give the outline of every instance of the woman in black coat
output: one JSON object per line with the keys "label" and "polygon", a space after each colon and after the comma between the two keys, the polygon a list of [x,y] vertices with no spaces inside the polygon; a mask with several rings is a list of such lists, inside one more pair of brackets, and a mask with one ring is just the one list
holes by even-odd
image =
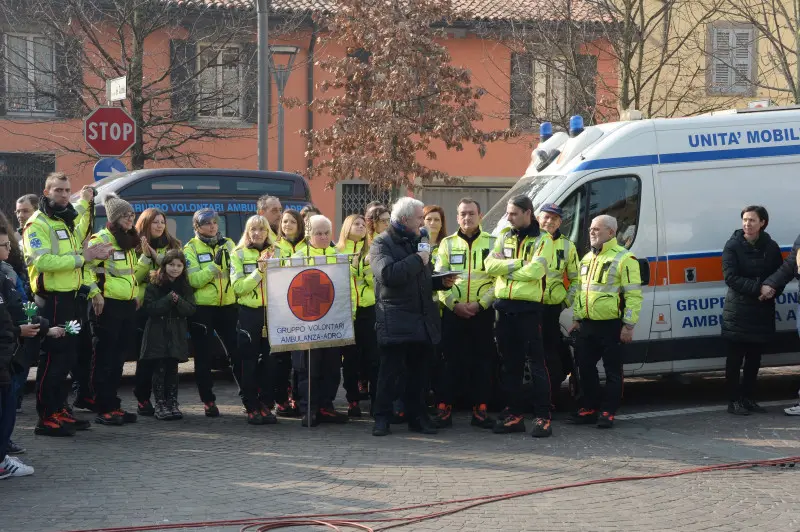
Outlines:
{"label": "woman in black coat", "polygon": [[[728,413],[747,416],[750,412],[766,412],[752,398],[765,344],[773,339],[775,332],[775,297],[778,292],[762,283],[779,268],[783,261],[779,246],[765,231],[769,220],[767,210],[761,206],[749,206],[741,211],[742,229],[736,230],[726,244],[722,254],[722,263],[724,279],[728,289],[723,309],[722,326],[722,337],[727,340],[729,347],[726,365],[726,379],[729,395]],[[744,361],[743,376],[740,381],[740,369]]]}

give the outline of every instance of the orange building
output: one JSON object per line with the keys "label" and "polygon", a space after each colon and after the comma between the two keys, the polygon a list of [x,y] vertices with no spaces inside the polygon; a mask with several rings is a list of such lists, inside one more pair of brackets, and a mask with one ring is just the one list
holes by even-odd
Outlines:
{"label": "orange building", "polygon": [[[256,64],[254,0],[163,0],[201,10],[206,21],[215,15],[229,24],[225,11],[235,10],[248,27],[231,38],[223,32],[215,33],[216,44],[207,46],[184,25],[151,32],[144,40],[143,79],[153,97],[143,111],[157,117],[145,133],[145,167],[159,166],[257,168],[256,90],[246,82],[255,80]],[[83,140],[83,119],[93,107],[105,104],[105,79],[119,76],[102,61],[100,50],[115,58],[122,55],[118,28],[111,23],[97,25],[90,39],[73,20],[73,40],[67,43],[57,29],[28,24],[24,32],[12,27],[0,28],[3,33],[0,120],[3,142],[0,152],[1,208],[8,214],[16,197],[29,192],[40,193],[45,173],[56,169],[72,176],[74,188],[92,182],[96,156]],[[439,150],[435,166],[464,181],[457,186],[431,185],[420,192],[426,203],[440,203],[451,213],[459,196],[473,195],[488,209],[527,168],[540,116],[545,114],[559,121],[576,109],[570,75],[555,62],[545,62],[511,52],[514,46],[501,37],[503,28],[540,15],[546,2],[523,2],[512,11],[504,11],[505,2],[462,0],[475,18],[449,30],[445,41],[454,63],[470,70],[474,85],[487,91],[480,103],[485,131],[516,127],[522,134],[508,141],[490,144],[485,158],[469,147],[461,152]],[[297,50],[284,95],[305,102],[320,95],[317,87],[325,74],[313,63],[323,55],[344,53],[331,44],[319,47],[311,14],[324,7],[315,0],[273,0],[271,16],[279,29],[291,20],[291,31],[271,30],[270,45],[294,45]],[[581,106],[585,113],[608,117],[616,111],[612,93],[602,94],[602,87],[614,86],[617,69],[600,42],[582,51],[588,69],[581,74],[589,85],[589,105]],[[358,181],[343,181],[328,191],[320,179],[311,181],[313,202],[336,222],[374,198],[387,197]],[[307,161],[301,129],[324,127],[332,117],[313,114],[303,107],[285,108],[284,170],[301,173],[314,161]],[[278,154],[277,123],[278,97],[271,78],[270,108],[269,170],[277,169]],[[178,146],[169,147],[166,138],[183,138]],[[198,95],[216,104],[201,108]],[[121,158],[130,168],[131,151]],[[129,99],[121,104],[130,111],[133,102]],[[604,83],[594,82],[601,75]]]}

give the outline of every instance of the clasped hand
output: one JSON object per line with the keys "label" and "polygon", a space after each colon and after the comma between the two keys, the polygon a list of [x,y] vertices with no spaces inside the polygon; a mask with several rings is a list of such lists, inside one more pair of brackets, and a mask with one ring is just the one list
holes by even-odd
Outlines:
{"label": "clasped hand", "polygon": [[776,293],[775,289],[771,287],[766,285],[762,285],[760,289],[760,293],[759,300],[762,301],[766,301],[771,299],[775,297]]}

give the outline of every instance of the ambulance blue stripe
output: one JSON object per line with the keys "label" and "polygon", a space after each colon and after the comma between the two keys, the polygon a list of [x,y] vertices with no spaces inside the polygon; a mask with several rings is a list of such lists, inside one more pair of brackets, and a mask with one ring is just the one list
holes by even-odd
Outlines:
{"label": "ambulance blue stripe", "polygon": [[600,159],[581,162],[572,172],[603,169],[640,166],[658,164],[672,164],[690,162],[697,162],[736,159],[744,159],[783,156],[800,155],[800,145],[788,145],[784,146],[777,146],[693,152],[681,152],[656,155],[646,155]]}
{"label": "ambulance blue stripe", "polygon": [[[717,257],[722,255],[722,250],[719,251],[691,253],[681,253],[664,256],[655,256],[647,257],[648,262],[663,262],[671,259],[675,260],[679,259],[706,258]],[[781,246],[780,248],[782,252],[787,252],[792,250],[792,246]]]}

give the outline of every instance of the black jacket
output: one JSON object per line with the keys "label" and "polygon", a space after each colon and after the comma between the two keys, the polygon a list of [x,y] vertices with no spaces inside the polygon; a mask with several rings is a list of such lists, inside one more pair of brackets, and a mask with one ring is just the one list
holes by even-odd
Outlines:
{"label": "black jacket", "polygon": [[[140,356],[141,360],[151,360],[167,358],[174,358],[181,362],[188,360],[188,324],[187,317],[194,314],[196,307],[193,292],[187,285],[184,289],[173,287],[172,283],[162,286],[151,282],[146,286],[144,301],[144,308],[148,316],[143,335]],[[178,302],[173,302],[169,293],[174,290],[179,296]]]}
{"label": "black jacket", "polygon": [[797,259],[797,254],[800,249],[800,234],[796,239],[790,252],[777,271],[764,281],[765,284],[778,290],[784,289],[786,285],[794,279],[800,279],[800,274],[798,274]]}
{"label": "black jacket", "polygon": [[376,329],[379,344],[384,345],[407,343],[425,343],[438,344],[441,336],[441,327],[438,307],[432,296],[433,290],[441,290],[443,286],[440,278],[432,279],[433,266],[431,261],[425,266],[421,258],[416,254],[419,237],[391,226],[388,230],[376,237],[370,248],[370,262],[374,276],[376,303]]}
{"label": "black jacket", "polygon": [[724,338],[736,341],[761,343],[769,341],[775,332],[775,298],[765,301],[759,301],[761,285],[780,268],[783,261],[778,244],[765,231],[753,245],[745,241],[743,230],[736,230],[725,245],[722,256],[723,276],[728,289],[723,309],[722,334]]}

